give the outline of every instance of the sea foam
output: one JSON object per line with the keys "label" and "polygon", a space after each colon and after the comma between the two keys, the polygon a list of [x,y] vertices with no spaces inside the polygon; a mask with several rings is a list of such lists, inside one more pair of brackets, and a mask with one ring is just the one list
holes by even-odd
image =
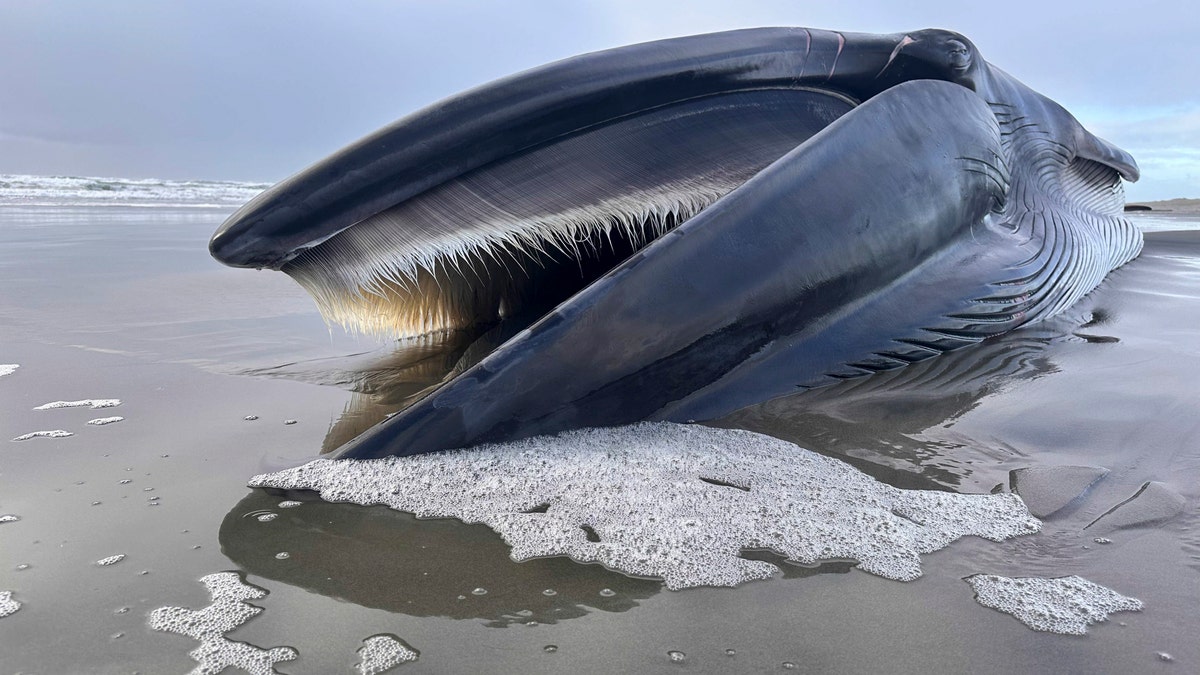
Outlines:
{"label": "sea foam", "polygon": [[405,644],[394,636],[383,634],[369,637],[363,640],[363,645],[358,651],[360,660],[357,666],[357,672],[361,675],[378,675],[387,671],[400,664],[417,660],[419,656],[418,652]]}
{"label": "sea foam", "polygon": [[921,575],[920,555],[941,549],[968,533],[996,541],[1040,531],[1040,523],[1014,494],[977,495],[899,489],[883,484],[845,463],[774,438],[750,432],[664,423],[646,423],[627,427],[583,430],[454,452],[367,460],[317,460],[303,466],[252,478],[250,486],[316,490],[327,501],[385,505],[423,517],[451,517],[492,527],[510,546],[513,560],[565,555],[582,562],[596,562],[628,574],[662,578],[670,589],[704,586],[729,586],[774,575],[779,569],[768,562],[740,557],[744,550],[769,549],[795,563],[810,565],[832,560],[856,560],[861,570],[891,579],[912,581]]}
{"label": "sea foam", "polygon": [[17,175],[0,175],[0,206],[60,206],[207,207],[214,208],[238,206],[248,201],[270,184],[227,181],[193,181],[183,180]]}
{"label": "sea foam", "polygon": [[61,438],[73,436],[74,434],[65,430],[58,429],[56,430],[44,430],[27,433],[13,438],[12,441],[23,441],[41,437],[52,438]]}
{"label": "sea foam", "polygon": [[70,408],[83,407],[88,407],[95,409],[109,408],[119,406],[122,402],[118,399],[83,399],[85,400],[67,401],[56,401],[43,404],[34,408],[34,410],[46,410]]}
{"label": "sea foam", "polygon": [[977,600],[980,604],[1011,615],[1035,630],[1074,635],[1085,635],[1089,625],[1107,620],[1109,614],[1118,611],[1140,611],[1143,607],[1141,600],[1124,596],[1112,590],[1077,576],[1057,578],[1013,578],[980,574],[965,579],[975,590]]}
{"label": "sea foam", "polygon": [[224,635],[264,611],[246,601],[266,597],[266,591],[246,583],[235,572],[222,572],[203,576],[201,581],[209,591],[212,603],[199,611],[180,607],[162,607],[151,612],[149,622],[151,628],[190,637],[200,642],[199,646],[188,654],[199,663],[193,673],[217,673],[234,666],[255,675],[270,675],[276,672],[274,668],[277,663],[296,659],[299,653],[291,647],[260,648],[246,643],[230,640]]}
{"label": "sea foam", "polygon": [[0,619],[12,615],[20,609],[21,604],[12,598],[12,591],[0,591]]}

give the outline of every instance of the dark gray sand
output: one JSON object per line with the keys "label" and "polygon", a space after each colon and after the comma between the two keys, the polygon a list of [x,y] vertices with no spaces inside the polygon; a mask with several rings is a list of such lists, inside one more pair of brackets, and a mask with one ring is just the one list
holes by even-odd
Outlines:
{"label": "dark gray sand", "polygon": [[[21,366],[0,376],[0,513],[20,517],[0,524],[0,591],[10,591],[21,609],[0,619],[0,673],[185,673],[196,641],[148,627],[151,610],[168,606],[200,609],[211,603],[200,577],[237,570],[267,595],[249,602],[265,610],[228,635],[261,648],[293,647],[300,657],[279,665],[281,673],[352,673],[366,637],[394,634],[421,654],[394,672],[786,672],[913,672],[1196,672],[1200,665],[1200,232],[1150,234],[1145,252],[1062,318],[909,369],[773,402],[732,416],[721,424],[765,432],[836,457],[893,486],[980,493],[1009,488],[1010,472],[1049,513],[1040,534],[997,543],[969,537],[923,559],[924,576],[909,584],[878,578],[839,561],[812,569],[786,565],[778,577],[729,589],[666,590],[660,581],[637,579],[559,558],[513,563],[499,537],[483,526],[416,518],[386,509],[309,501],[281,509],[282,498],[244,487],[251,475],[300,463],[390,409],[331,384],[392,382],[391,403],[437,380],[461,345],[417,345],[360,375],[389,350],[327,330],[305,295],[283,275],[224,269],[208,258],[204,244],[227,211],[154,208],[0,207],[0,363]],[[965,576],[1078,576],[1142,600],[1144,611],[1117,613],[1081,637],[1035,632],[1014,618],[977,604]],[[1200,217],[1164,218],[1135,215],[1151,229],[1200,228]],[[33,410],[48,402],[119,398],[117,407]],[[69,430],[70,437],[7,440],[42,430]],[[1053,493],[1055,484],[1087,487],[1077,500]],[[89,426],[88,421],[116,416],[120,423]]]}

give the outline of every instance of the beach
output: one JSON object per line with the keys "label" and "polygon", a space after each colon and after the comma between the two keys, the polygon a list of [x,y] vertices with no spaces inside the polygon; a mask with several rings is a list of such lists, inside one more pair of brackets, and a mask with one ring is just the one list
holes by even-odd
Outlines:
{"label": "beach", "polygon": [[[1200,213],[1183,209],[1131,214],[1148,231],[1145,251],[1062,316],[909,368],[775,400],[737,413],[713,425],[761,432],[842,461],[892,487],[980,494],[1010,490],[1010,471],[1080,464],[1109,470],[1106,476],[1068,506],[1044,518],[1041,533],[996,543],[970,536],[923,558],[923,577],[906,583],[868,574],[841,560],[810,568],[777,561],[784,572],[735,587],[667,590],[661,580],[637,578],[559,557],[516,562],[493,530],[448,519],[421,519],[389,509],[307,500],[281,508],[286,496],[246,487],[251,476],[307,462],[382,416],[451,369],[458,345],[434,342],[388,345],[328,328],[305,293],[283,274],[224,268],[208,256],[207,239],[243,196],[225,185],[210,195],[97,203],[87,195],[0,203],[0,364],[17,365],[0,376],[0,513],[18,517],[0,524],[0,591],[10,591],[21,608],[0,620],[0,671],[27,673],[166,673],[190,671],[195,640],[152,629],[147,619],[158,607],[202,608],[211,601],[200,578],[231,570],[267,593],[250,603],[264,610],[227,636],[261,648],[292,647],[299,656],[277,667],[283,673],[352,673],[365,638],[393,634],[420,654],[396,671],[408,673],[517,672],[1189,672],[1200,665],[1200,576]],[[1081,637],[1039,632],[977,602],[964,578],[977,574],[1047,577],[1078,575],[1144,602],[1143,611],[1119,613]],[[1180,511],[1124,510],[1144,517],[1104,518],[1152,482],[1185,500]],[[12,440],[42,430],[72,435]],[[36,409],[52,402],[91,404]]]}

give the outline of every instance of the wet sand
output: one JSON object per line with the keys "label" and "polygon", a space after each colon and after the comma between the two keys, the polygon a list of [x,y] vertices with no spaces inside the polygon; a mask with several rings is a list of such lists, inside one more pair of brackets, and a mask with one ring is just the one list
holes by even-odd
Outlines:
{"label": "wet sand", "polygon": [[[364,396],[330,384],[362,384],[361,366],[387,357],[390,349],[327,330],[307,296],[283,275],[226,269],[207,258],[206,240],[228,211],[136,208],[3,207],[0,215],[0,364],[20,364],[0,381],[0,512],[21,518],[0,524],[0,591],[11,590],[21,610],[0,620],[4,672],[56,673],[188,672],[195,641],[148,628],[149,612],[170,605],[199,609],[210,602],[199,578],[218,571],[239,571],[269,595],[253,603],[265,610],[229,636],[262,647],[293,646],[300,657],[279,667],[285,673],[351,672],[365,637],[394,633],[421,653],[395,672],[783,672],[786,661],[798,672],[1189,672],[1200,665],[1200,510],[1200,233],[1152,233],[1144,253],[1063,317],[903,371],[783,399],[732,416],[720,424],[762,431],[843,460],[896,487],[983,492],[1008,485],[1010,470],[1079,463],[1112,471],[1078,502],[1045,519],[1042,533],[997,544],[970,537],[924,559],[924,577],[909,584],[881,579],[837,561],[814,569],[790,566],[778,577],[729,589],[665,590],[660,581],[637,579],[559,558],[513,563],[498,536],[483,526],[416,518],[382,508],[311,502],[279,509],[280,497],[244,487],[250,475],[299,463],[319,453],[329,433],[347,434],[343,412],[362,417]],[[1145,602],[1144,612],[1118,614],[1083,637],[1042,634],[976,602],[964,577],[978,573],[1023,576],[1079,575]],[[1149,481],[1160,481],[1188,499],[1183,513],[1160,522],[1084,528]],[[419,391],[454,360],[427,346],[390,357],[390,372]],[[113,398],[116,408],[33,410],[48,402]],[[1200,218],[1184,217],[1165,225],[1152,214],[1133,216],[1153,229],[1200,228]],[[69,430],[71,437],[8,441],[30,431]],[[125,420],[99,427],[86,421],[112,415]],[[127,557],[107,567],[95,562],[118,553]]]}

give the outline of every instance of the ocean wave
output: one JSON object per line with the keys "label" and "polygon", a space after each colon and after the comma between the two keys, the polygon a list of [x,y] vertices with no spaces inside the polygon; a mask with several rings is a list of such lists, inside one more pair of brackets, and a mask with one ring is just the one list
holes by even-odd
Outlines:
{"label": "ocean wave", "polygon": [[236,207],[246,202],[268,187],[270,183],[200,180],[132,179],[97,177],[45,176],[0,174],[0,206],[150,206],[220,208]]}

